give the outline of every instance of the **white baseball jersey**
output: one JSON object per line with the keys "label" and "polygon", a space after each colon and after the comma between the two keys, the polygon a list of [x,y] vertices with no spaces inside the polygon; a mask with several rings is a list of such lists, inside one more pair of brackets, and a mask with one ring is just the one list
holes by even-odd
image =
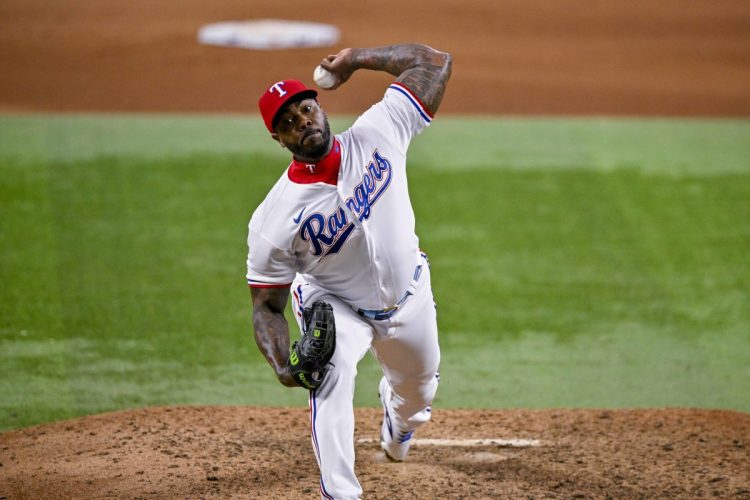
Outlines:
{"label": "white baseball jersey", "polygon": [[378,310],[395,305],[403,296],[409,286],[420,258],[413,211],[407,190],[406,153],[411,139],[429,125],[432,116],[408,88],[394,82],[387,90],[383,99],[358,118],[351,128],[336,137],[332,152],[316,164],[304,164],[294,160],[254,213],[249,224],[247,270],[248,284],[253,287],[288,287],[298,274],[313,286],[334,295],[355,308]]}

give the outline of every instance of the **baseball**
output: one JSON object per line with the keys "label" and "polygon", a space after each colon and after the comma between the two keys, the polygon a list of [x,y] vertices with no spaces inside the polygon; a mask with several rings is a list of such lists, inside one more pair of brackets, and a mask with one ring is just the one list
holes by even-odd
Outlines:
{"label": "baseball", "polygon": [[322,67],[323,66],[318,65],[314,71],[313,78],[315,82],[320,88],[327,89],[332,88],[337,82],[337,77],[333,74]]}

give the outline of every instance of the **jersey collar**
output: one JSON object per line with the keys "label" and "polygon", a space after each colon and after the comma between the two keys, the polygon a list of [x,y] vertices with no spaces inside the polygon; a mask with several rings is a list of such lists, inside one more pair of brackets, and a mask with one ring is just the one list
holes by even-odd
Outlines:
{"label": "jersey collar", "polygon": [[334,137],[334,143],[330,152],[323,158],[315,163],[304,163],[293,159],[288,171],[288,176],[291,181],[300,184],[324,183],[336,186],[337,184],[341,158],[341,147],[337,139]]}

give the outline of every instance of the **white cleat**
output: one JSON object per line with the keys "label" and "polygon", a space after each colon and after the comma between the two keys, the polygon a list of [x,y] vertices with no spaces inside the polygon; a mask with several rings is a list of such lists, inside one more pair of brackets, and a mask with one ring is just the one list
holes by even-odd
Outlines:
{"label": "white cleat", "polygon": [[384,415],[381,430],[381,447],[389,459],[393,461],[399,462],[403,461],[409,451],[413,430],[399,428],[392,419],[386,402],[391,400],[392,394],[392,390],[385,377],[380,379],[379,388],[379,395],[384,411]]}

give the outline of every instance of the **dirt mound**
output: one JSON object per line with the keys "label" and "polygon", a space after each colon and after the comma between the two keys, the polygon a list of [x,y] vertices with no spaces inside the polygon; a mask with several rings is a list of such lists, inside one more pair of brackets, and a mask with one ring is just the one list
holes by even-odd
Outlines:
{"label": "dirt mound", "polygon": [[[376,443],[381,415],[378,409],[356,409],[357,470],[367,498],[667,498],[703,497],[750,498],[750,414],[727,411],[693,410],[438,410],[430,424],[420,430],[418,438],[465,439],[493,438],[539,440],[541,446],[517,448],[494,445],[479,447],[415,444],[405,463],[388,463]],[[309,438],[309,418],[306,409],[231,407],[177,407],[132,410],[76,419],[0,434],[0,498],[318,498],[318,473]]]}

